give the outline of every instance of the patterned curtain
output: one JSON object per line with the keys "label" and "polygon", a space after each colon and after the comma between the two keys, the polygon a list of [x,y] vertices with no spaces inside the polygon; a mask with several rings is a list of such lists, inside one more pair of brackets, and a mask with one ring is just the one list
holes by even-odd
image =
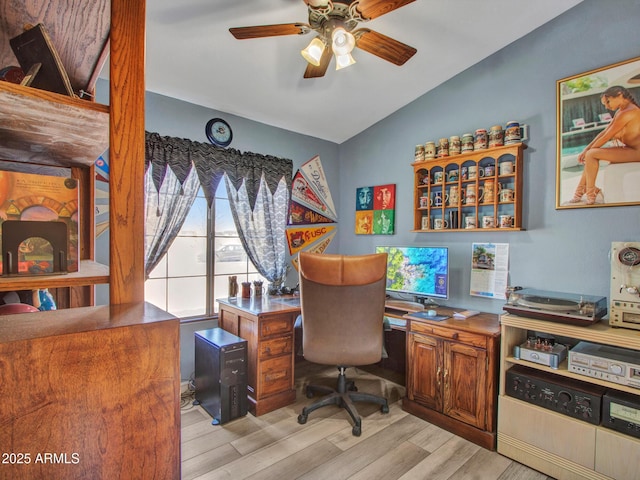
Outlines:
{"label": "patterned curtain", "polygon": [[145,176],[145,273],[147,278],[168,250],[181,228],[195,199],[199,187],[197,175],[194,170],[187,178],[182,183],[171,170],[167,173],[161,186],[157,189],[153,177],[152,170],[148,170]]}
{"label": "patterned curtain", "polygon": [[[270,283],[278,288],[282,286],[286,278],[287,268],[287,246],[285,233],[289,201],[289,192],[287,186],[291,184],[283,176],[273,194],[268,186],[263,172],[258,181],[255,205],[251,210],[247,183],[251,186],[252,182],[245,179],[237,190],[233,184],[229,175],[226,176],[226,185],[233,218],[243,246],[253,264],[262,276],[266,278]],[[257,176],[259,167],[253,172]]]}
{"label": "patterned curtain", "polygon": [[[189,175],[193,166],[210,207],[221,178],[225,176],[232,212],[241,241],[254,265],[263,276],[273,283],[284,279],[286,260],[286,237],[284,229],[288,210],[293,169],[293,162],[288,159],[218,147],[214,145],[146,132],[145,160],[147,171],[151,171],[151,182],[157,193],[161,192],[169,170],[175,175],[177,191],[187,193]],[[174,232],[167,229],[161,233],[168,238],[163,240],[170,245],[179,229]],[[261,242],[272,247],[270,252],[256,247]]]}

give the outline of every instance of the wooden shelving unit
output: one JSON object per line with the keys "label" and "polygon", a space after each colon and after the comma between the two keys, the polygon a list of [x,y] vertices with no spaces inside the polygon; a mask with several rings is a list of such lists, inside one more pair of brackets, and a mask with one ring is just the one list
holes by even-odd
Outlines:
{"label": "wooden shelving unit", "polygon": [[527,338],[529,332],[539,332],[555,337],[563,337],[636,350],[640,351],[640,332],[618,328],[611,328],[605,320],[587,327],[557,323],[513,315],[503,315],[501,319],[500,388],[498,402],[498,423],[497,452],[558,479],[637,479],[637,466],[631,459],[640,456],[640,440],[599,425],[594,425],[521,400],[507,395],[506,371],[514,365],[523,365],[557,377],[560,383],[564,377],[638,395],[640,390],[627,386],[570,372],[567,368],[567,360],[563,361],[557,369],[515,358],[513,354],[514,346],[522,344]]}
{"label": "wooden shelving unit", "polygon": [[[0,443],[6,452],[29,453],[31,462],[2,465],[2,478],[133,478],[180,479],[180,410],[179,319],[144,302],[144,195],[145,1],[136,0],[96,0],[92,2],[69,2],[61,0],[32,0],[28,2],[0,0],[0,65],[15,65],[7,40],[20,33],[25,23],[44,23],[67,69],[74,89],[90,89],[108,53],[110,58],[110,106],[0,81],[0,160],[30,169],[65,167],[80,184],[80,271],[67,274],[29,277],[17,276],[0,278],[0,291],[48,288],[71,291],[69,308],[55,311],[0,316],[0,350],[4,371],[0,392],[6,408],[0,409]],[[110,166],[110,268],[94,262],[94,162],[108,147]],[[79,462],[36,463],[35,454],[46,452],[78,456]],[[94,306],[93,284],[108,283],[110,305]]]}
{"label": "wooden shelving unit", "polygon": [[[414,232],[487,231],[513,231],[522,229],[522,193],[523,151],[526,146],[522,143],[474,151],[447,157],[412,163],[414,176]],[[479,171],[476,178],[463,178],[461,172],[463,168],[476,167],[478,170],[491,165],[495,168],[493,174],[481,177]],[[452,211],[457,213],[458,225],[449,225],[441,229],[434,228],[434,219],[450,220]],[[487,201],[481,194],[488,181],[494,181],[494,196]],[[501,162],[513,162],[513,173],[500,175],[500,166]],[[501,201],[499,193],[500,188],[513,190],[513,200]],[[511,227],[499,227],[500,215],[510,215],[513,220]],[[476,198],[471,202],[465,202],[465,194],[469,186],[475,188]],[[495,227],[482,228],[483,217],[490,217],[494,219]],[[450,194],[452,187],[458,189],[459,201],[450,201]],[[476,226],[472,228],[465,228],[465,217],[473,217]],[[445,175],[442,183],[434,183],[436,172],[441,172]],[[434,203],[435,195],[440,195],[443,200],[440,206]],[[451,171],[458,171],[454,179],[450,179]],[[421,198],[427,198],[426,205],[421,205]]]}

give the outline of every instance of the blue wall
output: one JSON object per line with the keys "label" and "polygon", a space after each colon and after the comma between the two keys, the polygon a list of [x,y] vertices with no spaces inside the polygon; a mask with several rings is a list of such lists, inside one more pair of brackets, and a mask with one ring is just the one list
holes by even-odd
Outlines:
{"label": "blue wall", "polygon": [[[450,283],[452,295],[446,304],[500,313],[504,301],[469,296],[472,242],[510,243],[510,284],[555,291],[609,296],[609,251],[612,241],[640,241],[640,208],[636,206],[555,210],[556,143],[556,80],[640,55],[638,30],[640,15],[637,0],[616,0],[612,2],[587,0],[566,13],[463,72],[340,146],[340,181],[339,232],[340,250],[344,253],[371,252],[377,244],[395,245],[404,244],[449,245],[452,262]],[[513,119],[530,125],[530,138],[524,157],[523,232],[461,232],[413,233],[413,190],[412,166],[415,145],[427,141],[501,124]],[[397,183],[396,235],[391,238],[379,236],[357,236],[353,234],[355,190],[357,186]]]}

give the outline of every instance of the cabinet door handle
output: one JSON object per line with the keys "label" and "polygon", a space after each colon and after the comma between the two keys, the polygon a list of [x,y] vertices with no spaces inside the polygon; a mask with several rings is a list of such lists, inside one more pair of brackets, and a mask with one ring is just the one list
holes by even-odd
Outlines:
{"label": "cabinet door handle", "polygon": [[438,367],[437,374],[437,382],[438,388],[441,384],[441,367]]}
{"label": "cabinet door handle", "polygon": [[445,369],[444,374],[444,379],[445,387],[449,386],[448,385],[448,377],[449,373],[448,370]]}
{"label": "cabinet door handle", "polygon": [[453,339],[456,340],[459,338],[459,333],[457,332],[455,332],[452,336]]}

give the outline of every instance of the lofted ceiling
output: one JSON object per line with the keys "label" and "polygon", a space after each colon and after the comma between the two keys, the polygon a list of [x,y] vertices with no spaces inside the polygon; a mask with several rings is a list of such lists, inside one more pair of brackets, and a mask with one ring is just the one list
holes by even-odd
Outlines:
{"label": "lofted ceiling", "polygon": [[308,21],[307,5],[300,0],[148,0],[147,5],[147,90],[285,129],[338,143],[345,141],[459,73],[578,4],[580,0],[419,0],[360,25],[417,48],[417,53],[400,67],[357,48],[353,52],[357,64],[336,72],[333,59],[324,78],[303,79],[306,64],[299,52],[313,39],[313,34],[238,40],[229,33],[229,28]]}

